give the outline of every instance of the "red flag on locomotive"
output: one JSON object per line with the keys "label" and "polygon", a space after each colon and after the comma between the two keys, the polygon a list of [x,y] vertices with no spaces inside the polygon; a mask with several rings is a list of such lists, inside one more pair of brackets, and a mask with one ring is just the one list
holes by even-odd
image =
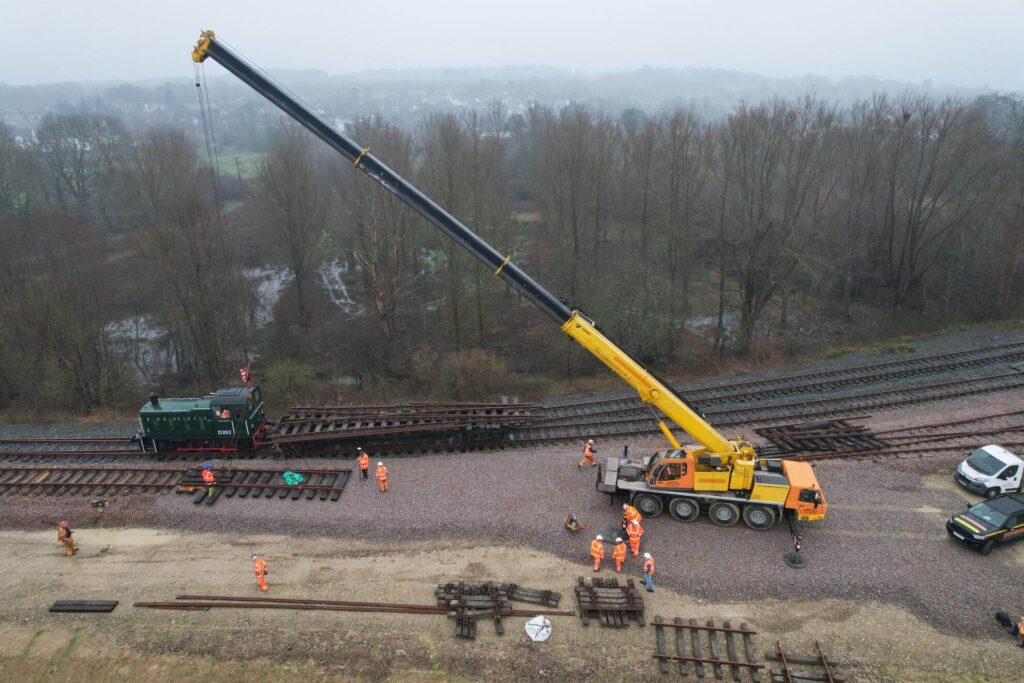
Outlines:
{"label": "red flag on locomotive", "polygon": [[248,367],[244,368],[240,368],[239,373],[240,371],[240,376],[242,381],[246,387],[251,387],[250,380],[250,373]]}

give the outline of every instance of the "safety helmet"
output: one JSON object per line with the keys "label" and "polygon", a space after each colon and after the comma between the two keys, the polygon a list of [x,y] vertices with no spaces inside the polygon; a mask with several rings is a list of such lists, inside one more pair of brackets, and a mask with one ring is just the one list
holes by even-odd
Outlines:
{"label": "safety helmet", "polygon": [[59,522],[59,526],[62,527],[67,527],[68,525],[68,521],[66,520],[62,520]]}
{"label": "safety helmet", "polygon": [[364,449],[361,447],[357,447],[357,452],[363,452]]}
{"label": "safety helmet", "polygon": [[600,541],[603,540],[603,536],[601,535],[597,535],[596,538],[596,540]]}
{"label": "safety helmet", "polygon": [[644,558],[647,559],[652,559],[651,556],[652,555],[648,552],[645,552],[644,554]]}
{"label": "safety helmet", "polygon": [[616,538],[616,543],[622,543],[623,541],[623,539],[619,537]]}
{"label": "safety helmet", "polygon": [[624,510],[628,509],[629,505],[625,503],[623,505],[623,510]]}
{"label": "safety helmet", "polygon": [[255,554],[254,553],[251,557],[251,560],[255,561],[259,557]]}
{"label": "safety helmet", "polygon": [[383,466],[383,462],[381,461],[380,460],[377,464],[378,467]]}
{"label": "safety helmet", "polygon": [[589,439],[587,443],[590,444],[594,444],[594,443],[593,439]]}

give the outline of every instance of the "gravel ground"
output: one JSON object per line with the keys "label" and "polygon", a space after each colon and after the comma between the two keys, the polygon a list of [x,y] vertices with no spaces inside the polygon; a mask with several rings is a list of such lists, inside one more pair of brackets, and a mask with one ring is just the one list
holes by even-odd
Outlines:
{"label": "gravel ground", "polygon": [[[822,462],[816,468],[830,507],[829,518],[805,531],[805,554],[811,566],[799,572],[784,566],[782,556],[791,549],[789,534],[783,526],[759,533],[740,526],[721,530],[705,520],[686,525],[665,516],[645,523],[644,549],[655,554],[661,583],[706,601],[838,598],[903,606],[943,632],[972,637],[1000,637],[991,616],[996,611],[1024,612],[1024,544],[999,549],[986,559],[948,540],[943,524],[948,515],[962,507],[967,497],[949,483],[948,471],[964,454],[953,452],[923,458]],[[113,499],[104,523],[205,531],[258,532],[395,542],[464,539],[531,546],[587,566],[590,534],[616,528],[621,510],[594,490],[595,471],[576,469],[581,443],[501,452],[435,455],[388,460],[392,486],[386,495],[379,494],[374,483],[353,478],[339,502],[222,499],[213,508],[193,506],[189,497],[170,495]],[[873,416],[866,422],[878,430],[1024,408],[1019,392],[941,402]],[[81,528],[96,517],[85,498],[26,498],[0,497],[0,526],[7,528],[45,528],[66,514]],[[115,425],[51,425],[44,429],[21,425],[3,427],[0,434],[66,436],[132,433],[134,422]],[[1021,338],[1021,333],[977,331],[912,344],[922,354]],[[575,538],[563,531],[561,518],[571,510],[590,528]],[[819,367],[854,365],[895,356],[853,354]],[[624,440],[605,440],[597,444],[600,459],[621,452]],[[659,439],[631,439],[634,454],[663,446]],[[294,466],[337,466],[339,461],[295,460]]]}
{"label": "gravel ground", "polygon": [[[781,563],[791,544],[786,528],[779,526],[768,532],[756,532],[741,526],[723,530],[704,520],[684,525],[664,515],[645,524],[644,548],[657,558],[661,583],[708,601],[806,598],[867,600],[903,606],[944,632],[962,635],[995,634],[991,614],[997,610],[1024,611],[1024,599],[1004,597],[1024,595],[1024,545],[1001,548],[986,559],[948,540],[943,524],[948,514],[961,508],[965,499],[951,486],[942,488],[916,470],[940,472],[948,468],[948,460],[915,459],[912,469],[902,460],[882,462],[845,461],[820,463],[816,468],[829,502],[830,517],[805,532],[805,554],[811,566],[798,572]],[[593,533],[616,528],[621,510],[594,490],[595,469],[577,470],[577,447],[563,446],[533,450],[432,456],[389,461],[391,488],[382,496],[373,482],[353,478],[339,502],[221,499],[214,507],[193,506],[189,497],[170,495],[116,499],[106,513],[106,523],[207,531],[261,532],[393,542],[465,538],[531,546],[586,565],[590,533],[571,538],[560,526],[565,512],[574,511]],[[55,516],[70,515],[79,525],[95,516],[85,500],[3,497],[0,503],[5,528],[50,526]],[[953,405],[914,410],[917,421],[939,420]],[[622,443],[599,443],[599,458],[620,451]],[[297,466],[337,465],[337,461],[295,461]],[[634,450],[661,446],[653,440],[631,445]],[[899,417],[890,414],[887,421],[899,425]],[[998,409],[998,396],[988,399]]]}

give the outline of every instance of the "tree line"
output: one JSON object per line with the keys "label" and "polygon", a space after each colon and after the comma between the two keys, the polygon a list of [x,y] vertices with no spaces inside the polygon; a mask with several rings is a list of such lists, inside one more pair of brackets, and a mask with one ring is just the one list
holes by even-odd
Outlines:
{"label": "tree line", "polygon": [[[483,111],[430,115],[410,130],[373,116],[349,123],[348,133],[557,294],[583,309],[639,359],[666,373],[690,366],[698,347],[705,362],[764,354],[789,326],[812,326],[825,317],[882,334],[908,315],[940,325],[1011,317],[1019,310],[1024,239],[1024,113],[1020,99],[996,95],[971,101],[883,95],[843,108],[810,95],[738,105],[727,117],[708,121],[685,107],[649,114],[632,108],[615,114],[579,103],[557,109],[539,104],[511,115],[499,101]],[[197,393],[232,379],[239,366],[253,362],[283,394],[362,392],[366,400],[413,395],[471,398],[554,389],[550,382],[588,375],[596,367],[500,282],[396,200],[292,123],[279,123],[251,175],[217,157],[204,138],[176,126],[129,130],[115,117],[86,113],[47,114],[27,145],[0,124],[0,339],[0,407],[91,409],[135,404],[148,388]],[[283,292],[270,317],[261,314],[259,267],[275,266]]]}

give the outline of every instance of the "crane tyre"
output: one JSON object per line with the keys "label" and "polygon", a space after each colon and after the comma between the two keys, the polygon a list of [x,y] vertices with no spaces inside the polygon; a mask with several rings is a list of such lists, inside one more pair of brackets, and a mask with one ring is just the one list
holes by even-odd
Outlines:
{"label": "crane tyre", "polygon": [[638,494],[634,500],[634,504],[638,511],[646,518],[651,518],[659,516],[663,510],[663,501],[655,494]]}
{"label": "crane tyre", "polygon": [[699,517],[700,511],[700,502],[684,498],[673,498],[668,506],[670,515],[675,519],[682,522],[688,522],[693,521]]}
{"label": "crane tyre", "polygon": [[732,503],[720,502],[714,502],[709,508],[708,515],[712,522],[719,526],[725,527],[729,527],[737,523],[740,518],[740,511],[738,506]]}
{"label": "crane tyre", "polygon": [[746,525],[752,529],[762,531],[769,529],[775,524],[777,518],[775,510],[766,506],[760,505],[748,505],[743,508],[742,513],[743,520]]}

